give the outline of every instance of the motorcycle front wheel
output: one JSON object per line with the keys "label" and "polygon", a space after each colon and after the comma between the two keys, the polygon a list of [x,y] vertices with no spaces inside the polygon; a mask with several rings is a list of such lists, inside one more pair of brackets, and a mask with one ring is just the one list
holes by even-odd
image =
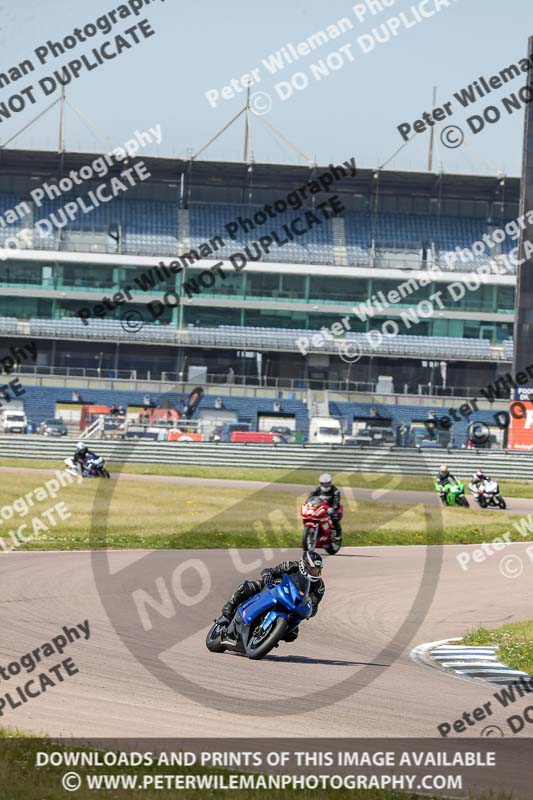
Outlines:
{"label": "motorcycle front wheel", "polygon": [[312,526],[306,525],[304,527],[302,539],[302,549],[305,553],[305,551],[314,550],[316,538],[315,534],[315,530]]}
{"label": "motorcycle front wheel", "polygon": [[223,652],[225,649],[222,643],[222,636],[227,626],[222,625],[216,620],[208,632],[206,639],[206,645],[208,650],[212,652]]}
{"label": "motorcycle front wheel", "polygon": [[287,630],[289,624],[287,620],[282,617],[277,617],[265,632],[259,622],[246,648],[246,655],[253,660],[258,660],[266,656],[284,636]]}
{"label": "motorcycle front wheel", "polygon": [[469,508],[470,506],[468,499],[464,496],[461,499],[461,505],[466,508]]}
{"label": "motorcycle front wheel", "polygon": [[506,501],[502,498],[504,497],[499,497],[498,500],[498,502],[500,509],[504,510],[507,508],[506,503]]}

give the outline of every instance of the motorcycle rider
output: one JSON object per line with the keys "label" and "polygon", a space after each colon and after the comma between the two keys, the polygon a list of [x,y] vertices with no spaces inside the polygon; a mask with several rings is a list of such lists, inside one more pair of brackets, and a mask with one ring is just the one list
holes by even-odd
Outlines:
{"label": "motorcycle rider", "polygon": [[84,442],[78,442],[73,456],[69,461],[69,465],[76,471],[78,475],[83,476],[84,471],[87,467],[87,462],[98,458],[97,454],[90,450]]}
{"label": "motorcycle rider", "polygon": [[471,481],[470,488],[477,490],[481,484],[482,484],[486,481],[490,481],[490,477],[484,473],[483,468],[479,468],[473,476]]}
{"label": "motorcycle rider", "polygon": [[[311,616],[315,616],[325,591],[325,585],[321,575],[323,564],[322,556],[317,551],[305,551],[299,561],[285,561],[272,568],[262,570],[260,580],[245,580],[235,591],[230,599],[222,608],[222,615],[231,623],[238,606],[262,590],[267,584],[275,582],[281,578],[283,574],[292,574],[298,572],[309,578],[311,583],[309,593],[313,608]],[[298,628],[295,628],[284,637],[284,641],[290,642],[295,641],[298,635]],[[230,632],[226,634],[226,638],[233,638]]]}
{"label": "motorcycle rider", "polygon": [[327,502],[330,507],[328,511],[337,536],[341,537],[342,531],[339,519],[339,511],[341,503],[341,497],[340,490],[334,485],[330,474],[324,473],[319,476],[319,484],[311,493],[308,497],[321,497]]}
{"label": "motorcycle rider", "polygon": [[441,465],[440,469],[437,476],[436,482],[440,487],[440,494],[442,498],[446,493],[445,488],[446,484],[451,483],[457,483],[457,479],[455,477],[448,469],[447,465]]}

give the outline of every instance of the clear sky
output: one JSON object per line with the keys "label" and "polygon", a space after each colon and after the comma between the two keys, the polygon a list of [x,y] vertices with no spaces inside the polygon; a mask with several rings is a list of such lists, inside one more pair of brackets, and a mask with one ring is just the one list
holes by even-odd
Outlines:
{"label": "clear sky", "polygon": [[[120,144],[138,130],[161,124],[164,141],[145,150],[147,155],[184,156],[199,149],[244,106],[244,91],[211,107],[204,93],[228,85],[231,80],[258,68],[259,81],[250,91],[268,94],[273,107],[259,119],[252,119],[251,146],[256,162],[299,163],[305,162],[266,127],[265,120],[318,164],[355,157],[361,168],[382,166],[403,142],[396,127],[405,122],[412,123],[432,107],[432,88],[436,84],[440,103],[451,101],[453,115],[437,128],[434,168],[449,172],[520,175],[523,110],[507,113],[501,99],[518,91],[527,81],[522,75],[466,110],[452,96],[480,76],[488,78],[527,55],[527,37],[533,33],[532,0],[447,0],[425,0],[424,11],[434,10],[436,2],[444,5],[439,12],[414,24],[422,0],[382,0],[382,13],[372,14],[345,0],[272,0],[261,4],[253,0],[198,0],[189,4],[178,0],[153,0],[137,18],[121,19],[108,36],[101,34],[41,66],[33,52],[49,39],[59,41],[79,27],[120,6],[119,0],[90,0],[84,3],[61,0],[1,0],[0,9],[1,73],[30,57],[37,67],[34,72],[0,90],[0,104],[22,88],[37,81],[146,17],[156,34],[90,72],[85,70],[67,88],[67,98],[81,111],[95,129],[107,137],[108,146]],[[295,46],[346,16],[353,27],[272,76],[262,61],[291,42]],[[50,149],[57,148],[58,107],[28,130],[11,146]],[[66,111],[66,147],[71,150],[100,151],[104,145],[70,109]],[[425,170],[429,133],[420,133],[387,165],[391,168]],[[204,153],[208,159],[241,160],[243,128],[242,118]],[[0,123],[0,142],[4,142],[58,96],[35,91],[36,103]],[[465,119],[495,105],[502,113],[500,121],[473,135]],[[454,123],[465,132],[465,143],[453,150],[439,142],[442,129]],[[404,12],[396,36],[371,48],[373,29],[384,39],[383,24]],[[283,101],[279,95],[297,71],[310,85]],[[310,66],[329,56],[333,66],[329,76],[317,81]],[[263,112],[269,100],[262,94],[253,100]],[[376,9],[379,0],[365,0]],[[455,129],[450,135],[453,144],[458,135]]]}

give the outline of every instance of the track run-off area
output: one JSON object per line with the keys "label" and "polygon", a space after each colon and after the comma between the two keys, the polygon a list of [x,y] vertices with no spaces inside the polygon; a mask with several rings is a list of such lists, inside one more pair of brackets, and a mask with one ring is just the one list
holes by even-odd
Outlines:
{"label": "track run-off area", "polygon": [[[479,626],[493,627],[530,617],[529,591],[533,568],[527,542],[516,542],[464,571],[456,558],[459,552],[474,552],[480,545],[346,547],[325,561],[326,594],[316,617],[302,624],[297,642],[283,643],[261,662],[252,662],[236,654],[211,654],[204,645],[207,628],[237,584],[245,577],[255,577],[263,566],[299,556],[298,550],[95,550],[0,553],[0,622],[3,631],[0,666],[17,661],[70,628],[88,622],[90,636],[71,637],[62,654],[49,657],[1,681],[2,696],[20,686],[63,659],[71,658],[77,671],[27,701],[2,706],[1,724],[51,736],[123,736],[238,737],[299,736],[306,730],[330,737],[438,737],[438,726],[489,702],[495,687],[456,678],[414,662],[410,651],[419,644],[455,638]],[[154,482],[179,486],[224,487],[303,493],[303,485],[121,473],[116,480],[139,482],[139,501]],[[436,493],[352,488],[354,497],[377,502],[439,505]],[[495,707],[490,722],[505,727],[505,718],[527,704],[527,696],[509,710]],[[514,514],[533,512],[533,499],[510,498],[509,509]],[[0,473],[50,475],[50,470],[1,467]],[[482,724],[469,726],[460,736],[480,736]],[[515,569],[501,570],[501,557],[515,559]]]}

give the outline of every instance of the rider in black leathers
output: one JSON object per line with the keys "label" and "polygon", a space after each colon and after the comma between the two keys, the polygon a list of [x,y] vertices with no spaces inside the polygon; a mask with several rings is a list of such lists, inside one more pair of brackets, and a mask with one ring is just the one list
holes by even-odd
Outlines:
{"label": "rider in black leathers", "polygon": [[97,454],[90,450],[84,442],[78,442],[73,456],[72,461],[79,474],[82,475],[87,465],[87,461],[99,458]]}
{"label": "rider in black leathers", "polygon": [[[283,574],[290,574],[298,571],[310,578],[311,583],[309,593],[313,608],[311,616],[316,614],[325,591],[325,585],[321,575],[323,563],[321,555],[314,551],[306,551],[299,561],[285,561],[274,567],[262,570],[260,580],[246,580],[236,589],[231,598],[222,608],[222,616],[231,622],[239,605],[262,590],[267,584],[275,582],[281,578]],[[288,633],[284,641],[294,641],[298,635],[298,627]]]}
{"label": "rider in black leathers", "polygon": [[340,490],[333,484],[331,475],[327,474],[322,474],[319,478],[319,484],[311,493],[308,497],[323,497],[330,507],[331,511],[330,516],[337,535],[341,537],[342,531],[338,514],[341,501],[341,497]]}

